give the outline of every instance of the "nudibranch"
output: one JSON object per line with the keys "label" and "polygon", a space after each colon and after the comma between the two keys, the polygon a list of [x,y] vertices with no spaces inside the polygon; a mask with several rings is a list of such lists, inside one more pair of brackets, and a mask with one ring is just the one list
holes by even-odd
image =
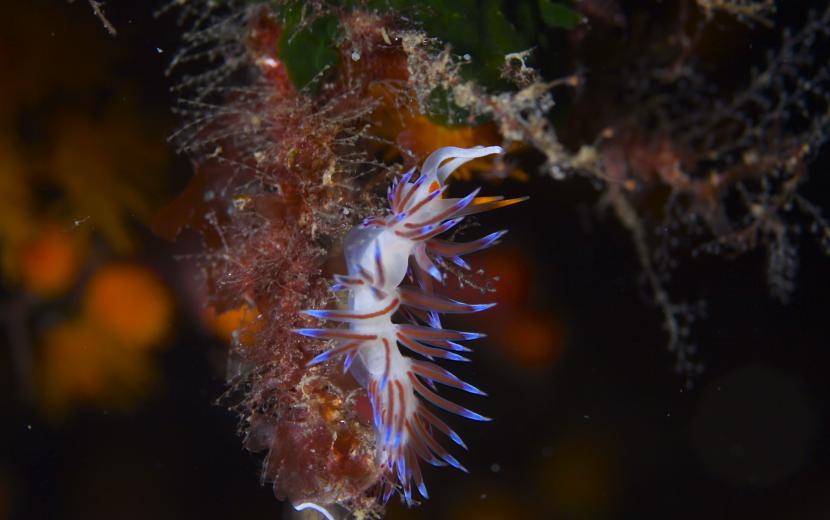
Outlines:
{"label": "nudibranch", "polygon": [[[391,213],[385,216],[368,218],[346,236],[344,247],[348,275],[336,275],[333,290],[348,290],[348,308],[340,310],[307,310],[302,312],[313,317],[347,324],[347,328],[305,328],[296,330],[298,334],[332,341],[334,347],[313,358],[309,366],[340,356],[345,356],[344,366],[366,390],[372,406],[379,462],[387,473],[380,496],[386,501],[397,486],[407,504],[412,504],[412,483],[423,497],[428,498],[418,459],[436,466],[450,465],[464,471],[463,466],[434,438],[437,430],[465,449],[463,441],[449,426],[426,406],[425,401],[437,407],[473,420],[490,420],[437,394],[436,382],[481,396],[485,393],[432,362],[438,359],[453,361],[470,361],[459,353],[471,351],[457,342],[481,338],[482,334],[445,329],[440,322],[440,313],[470,313],[484,310],[496,304],[467,304],[435,294],[433,281],[443,283],[444,275],[440,267],[449,261],[465,269],[470,267],[461,257],[492,246],[506,231],[499,231],[470,242],[458,243],[437,238],[467,216],[520,202],[525,198],[478,197],[478,188],[464,198],[445,198],[448,177],[460,166],[474,159],[503,152],[500,146],[468,148],[447,147],[439,149],[426,158],[417,177],[413,167],[387,189]],[[403,355],[401,346],[423,359]],[[400,317],[405,323],[395,323],[392,317]]]}

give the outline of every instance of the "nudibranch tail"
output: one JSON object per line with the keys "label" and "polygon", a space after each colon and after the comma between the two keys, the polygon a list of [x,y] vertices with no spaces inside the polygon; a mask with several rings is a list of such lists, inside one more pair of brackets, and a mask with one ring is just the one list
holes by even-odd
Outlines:
{"label": "nudibranch tail", "polygon": [[[499,231],[470,242],[458,243],[437,238],[470,215],[515,204],[526,198],[478,197],[478,188],[463,198],[446,198],[446,180],[456,168],[473,159],[503,152],[499,146],[468,148],[446,147],[435,151],[425,160],[417,177],[413,167],[387,189],[390,215],[369,217],[349,233],[344,246],[349,274],[335,275],[332,289],[349,291],[348,309],[303,311],[307,316],[346,324],[346,328],[304,328],[294,330],[298,334],[331,341],[335,346],[310,360],[308,367],[343,356],[345,370],[350,370],[366,389],[372,407],[379,461],[386,469],[386,479],[380,491],[384,501],[398,488],[407,504],[413,503],[413,484],[423,498],[428,497],[418,460],[437,466],[447,465],[467,471],[434,437],[438,431],[465,450],[467,446],[448,425],[427,408],[427,403],[451,413],[478,421],[490,420],[439,395],[437,385],[444,385],[478,395],[487,394],[432,362],[438,359],[463,362],[470,361],[459,353],[471,350],[457,343],[482,338],[483,334],[444,329],[439,314],[480,312],[492,307],[494,303],[473,304],[458,301],[433,293],[434,281],[443,282],[445,259],[465,269],[470,267],[461,257],[491,247],[505,234]],[[400,347],[425,359],[404,356]],[[393,323],[395,315],[403,317],[410,323]],[[417,285],[401,285],[408,275]]]}

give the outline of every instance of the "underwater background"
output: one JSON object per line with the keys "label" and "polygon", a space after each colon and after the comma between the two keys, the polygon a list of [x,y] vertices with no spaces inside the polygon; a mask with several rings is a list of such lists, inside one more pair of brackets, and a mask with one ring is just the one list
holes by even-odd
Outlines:
{"label": "underwater background", "polygon": [[[481,1],[421,2],[390,2],[309,2],[308,6],[386,9],[405,21],[372,20],[420,27],[473,64],[458,74],[489,92],[519,92],[549,81],[550,103],[513,107],[526,123],[542,105],[549,139],[508,136],[500,116],[466,114],[498,98],[480,98],[466,108],[435,88],[427,113],[407,112],[401,123],[388,114],[400,106],[381,104],[371,121],[378,144],[367,147],[377,163],[401,165],[440,146],[513,142],[508,163],[477,165],[453,183],[453,192],[465,194],[480,185],[486,195],[531,196],[521,205],[478,217],[473,234],[510,229],[499,246],[471,258],[489,277],[494,296],[455,287],[453,297],[500,302],[491,311],[447,322],[457,328],[487,332],[458,374],[488,392],[487,398],[450,395],[494,420],[481,424],[453,417],[450,422],[471,449],[454,453],[470,472],[423,467],[431,498],[411,510],[393,495],[383,518],[509,519],[515,518],[608,519],[827,518],[830,514],[830,469],[827,313],[830,308],[830,230],[821,214],[830,211],[827,96],[830,17],[824,1],[770,2]],[[215,142],[200,148],[180,129],[195,116],[179,103],[193,94],[175,88],[192,72],[169,66],[188,44],[186,33],[194,21],[161,2],[5,1],[0,26],[0,348],[2,443],[0,454],[0,519],[95,518],[316,518],[276,499],[261,454],[245,450],[242,442],[250,401],[238,396],[256,385],[226,383],[236,368],[229,344],[246,356],[266,332],[215,283],[218,236],[243,232],[199,217],[209,201],[188,198],[196,171],[224,179],[226,163],[209,163]],[[267,79],[319,101],[327,97],[325,69],[360,25],[354,17],[344,37],[324,14],[292,44],[282,43],[287,76]],[[737,150],[705,146],[706,136],[732,135],[728,122],[712,122],[775,53],[805,26],[810,34],[770,73],[784,79],[749,95],[764,98],[742,114],[754,121]],[[735,193],[688,197],[664,164],[695,164],[695,182],[722,170]],[[321,273],[328,275],[340,255],[335,238],[355,222],[342,217],[315,244]],[[323,142],[327,122],[298,114],[285,133]],[[233,2],[226,9],[283,6],[276,18],[288,27],[302,2]],[[389,172],[361,173],[358,191],[383,191],[372,183]],[[672,219],[659,213],[670,193],[682,193]],[[532,58],[523,57],[501,70],[503,54],[533,48]],[[216,192],[241,211],[253,203],[239,194]],[[372,208],[373,201],[339,195],[349,208]],[[250,262],[243,272],[260,281],[267,271]],[[226,82],[243,85],[247,77],[230,70]],[[97,6],[117,34],[110,34],[91,6]],[[641,225],[633,228],[623,208],[633,208]],[[728,240],[748,228],[738,248]],[[371,74],[388,65],[380,57]]]}

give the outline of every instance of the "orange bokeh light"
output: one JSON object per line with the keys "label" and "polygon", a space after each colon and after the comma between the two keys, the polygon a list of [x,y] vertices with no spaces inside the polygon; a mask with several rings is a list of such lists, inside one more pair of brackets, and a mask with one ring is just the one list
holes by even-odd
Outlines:
{"label": "orange bokeh light", "polygon": [[84,313],[115,340],[127,346],[143,349],[158,343],[170,328],[173,311],[173,306],[169,292],[154,275],[151,271],[141,266],[128,264],[119,264],[105,267],[96,272],[88,285],[84,299]]}
{"label": "orange bokeh light", "polygon": [[549,366],[557,361],[563,352],[563,328],[559,320],[553,312],[546,312],[522,311],[517,313],[508,320],[509,326],[501,330],[498,339],[498,343],[508,356],[518,363],[532,368]]}
{"label": "orange bokeh light", "polygon": [[223,312],[217,314],[215,308],[209,307],[205,312],[204,320],[210,331],[217,336],[227,341],[231,340],[236,331],[236,339],[239,345],[244,346],[250,345],[255,340],[255,335],[262,327],[262,322],[257,319],[259,313],[256,307],[243,306]]}
{"label": "orange bokeh light", "polygon": [[80,264],[78,245],[69,234],[53,226],[48,226],[24,245],[20,254],[20,274],[22,284],[32,292],[41,296],[55,296],[67,290],[73,283]]}
{"label": "orange bokeh light", "polygon": [[41,403],[48,415],[61,416],[76,402],[84,402],[104,406],[128,407],[141,395],[145,394],[156,376],[147,357],[141,351],[121,346],[102,335],[96,325],[83,318],[58,324],[44,334],[39,374]]}

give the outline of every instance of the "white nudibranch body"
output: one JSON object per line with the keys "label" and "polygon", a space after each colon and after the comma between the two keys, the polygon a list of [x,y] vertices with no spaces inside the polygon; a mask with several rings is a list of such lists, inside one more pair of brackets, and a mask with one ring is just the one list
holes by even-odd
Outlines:
{"label": "white nudibranch body", "polygon": [[[505,232],[496,232],[471,242],[457,243],[435,238],[459,223],[465,216],[513,204],[525,199],[505,199],[501,197],[476,197],[478,190],[463,198],[444,198],[447,177],[462,164],[477,158],[503,152],[499,146],[466,148],[448,147],[437,150],[424,161],[418,178],[414,179],[414,167],[389,187],[388,196],[391,212],[386,217],[370,217],[347,235],[344,246],[348,275],[335,275],[335,290],[349,290],[349,307],[342,310],[308,310],[303,313],[317,318],[346,323],[349,328],[296,329],[297,333],[312,337],[334,340],[336,346],[310,360],[310,366],[341,355],[345,356],[344,366],[367,390],[372,407],[377,435],[378,459],[389,471],[382,494],[385,501],[395,489],[391,475],[396,475],[404,499],[411,504],[413,481],[423,498],[428,496],[417,459],[437,466],[449,464],[464,471],[460,463],[434,439],[436,429],[459,445],[466,448],[458,435],[426,407],[422,399],[444,410],[475,420],[489,420],[438,395],[435,382],[482,395],[481,391],[432,362],[437,358],[454,361],[469,361],[458,353],[470,350],[456,342],[480,338],[481,334],[443,329],[438,314],[479,312],[495,304],[466,304],[434,294],[432,280],[444,281],[440,267],[449,261],[464,268],[470,268],[460,257],[492,246]],[[428,360],[417,359],[402,355],[399,345]],[[406,323],[393,323],[393,316],[400,316]]]}

